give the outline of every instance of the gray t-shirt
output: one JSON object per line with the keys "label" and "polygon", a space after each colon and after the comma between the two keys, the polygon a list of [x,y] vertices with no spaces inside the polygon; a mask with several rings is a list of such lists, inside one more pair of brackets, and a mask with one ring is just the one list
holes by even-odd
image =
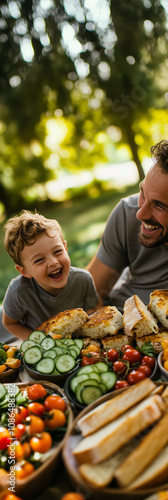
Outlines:
{"label": "gray t-shirt", "polygon": [[146,305],[148,305],[150,293],[156,289],[168,289],[168,247],[164,244],[154,248],[146,248],[139,243],[138,236],[140,229],[141,221],[137,220],[136,215],[138,208],[138,199],[139,195],[136,194],[129,197],[122,199],[109,216],[105,230],[103,234],[101,243],[97,253],[97,256],[102,263],[120,272],[124,271],[110,293],[110,303],[121,309],[122,309],[126,299],[136,293]]}
{"label": "gray t-shirt", "polygon": [[57,296],[52,296],[41,288],[34,279],[25,278],[21,275],[13,279],[8,286],[3,303],[3,307],[6,315],[14,320],[20,320],[26,325],[33,329],[36,329],[38,325],[54,315],[67,309],[82,308],[86,311],[96,307],[98,301],[98,297],[92,277],[88,271],[71,266],[67,284]]}

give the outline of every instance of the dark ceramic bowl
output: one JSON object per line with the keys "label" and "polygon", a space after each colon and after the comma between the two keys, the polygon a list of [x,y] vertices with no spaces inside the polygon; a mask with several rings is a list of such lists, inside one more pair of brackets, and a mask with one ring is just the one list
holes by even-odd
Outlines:
{"label": "dark ceramic bowl", "polygon": [[32,368],[23,360],[23,364],[25,369],[30,377],[34,380],[45,380],[49,382],[53,382],[54,383],[59,385],[57,386],[63,386],[68,376],[69,377],[71,375],[73,376],[79,367],[79,363],[76,365],[74,369],[66,373],[64,373],[59,375],[55,374],[44,374],[39,372]]}

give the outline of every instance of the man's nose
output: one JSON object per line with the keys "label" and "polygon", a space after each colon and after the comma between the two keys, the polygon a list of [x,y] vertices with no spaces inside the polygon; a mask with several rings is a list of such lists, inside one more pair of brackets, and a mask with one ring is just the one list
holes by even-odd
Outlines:
{"label": "man's nose", "polygon": [[136,216],[138,220],[149,220],[151,217],[152,216],[151,211],[150,204],[146,201],[144,201],[137,212]]}

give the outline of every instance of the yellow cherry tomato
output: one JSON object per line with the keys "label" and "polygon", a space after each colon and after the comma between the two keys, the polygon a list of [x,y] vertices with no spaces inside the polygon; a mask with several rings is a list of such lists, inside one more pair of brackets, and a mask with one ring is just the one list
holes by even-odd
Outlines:
{"label": "yellow cherry tomato", "polygon": [[168,336],[167,338],[161,341],[161,346],[162,344],[163,349],[168,348]]}
{"label": "yellow cherry tomato", "polygon": [[164,361],[168,360],[168,347],[164,349],[163,354],[163,361]]}
{"label": "yellow cherry tomato", "polygon": [[168,372],[168,360],[166,360],[163,365],[166,371],[167,370]]}

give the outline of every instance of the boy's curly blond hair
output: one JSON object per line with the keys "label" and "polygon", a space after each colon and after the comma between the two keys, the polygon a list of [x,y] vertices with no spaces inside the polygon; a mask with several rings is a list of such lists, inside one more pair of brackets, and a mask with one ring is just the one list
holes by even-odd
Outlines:
{"label": "boy's curly blond hair", "polygon": [[58,222],[54,219],[48,219],[41,215],[37,213],[33,213],[27,210],[23,210],[20,215],[17,215],[9,219],[5,225],[5,231],[4,244],[6,249],[10,256],[17,265],[22,265],[20,257],[20,253],[26,245],[32,245],[36,240],[37,236],[43,232],[46,232],[49,237],[51,237],[51,231],[55,230],[55,233],[59,235],[64,243],[64,239],[63,235],[62,230]]}

